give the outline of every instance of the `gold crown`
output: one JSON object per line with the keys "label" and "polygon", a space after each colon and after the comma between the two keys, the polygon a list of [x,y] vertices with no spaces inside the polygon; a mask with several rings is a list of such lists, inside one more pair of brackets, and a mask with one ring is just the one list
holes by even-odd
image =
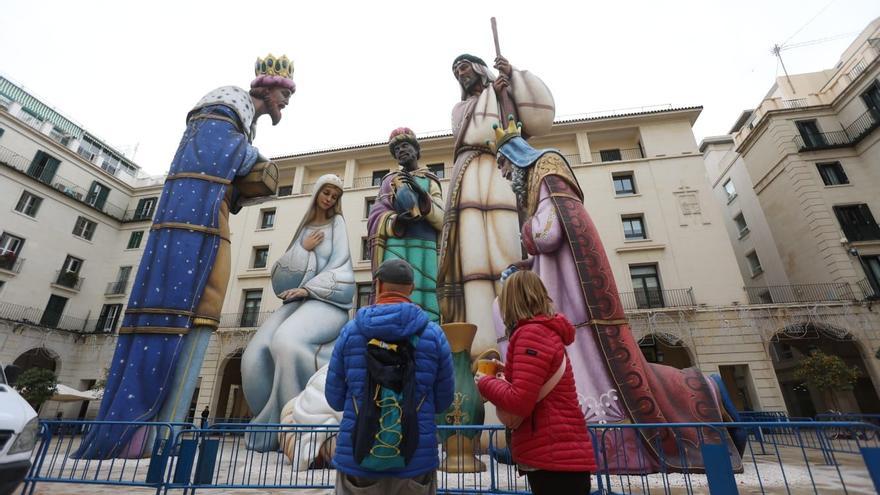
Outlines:
{"label": "gold crown", "polygon": [[270,76],[280,76],[285,78],[292,79],[294,69],[293,64],[286,56],[276,57],[270,53],[264,58],[258,58],[255,64],[255,76],[259,77],[263,75]]}
{"label": "gold crown", "polygon": [[493,153],[497,153],[497,150],[507,142],[515,137],[521,137],[521,131],[522,123],[516,121],[512,114],[508,116],[508,125],[506,129],[503,129],[499,123],[492,124],[495,134],[495,138],[494,142],[487,141],[487,144],[491,149]]}

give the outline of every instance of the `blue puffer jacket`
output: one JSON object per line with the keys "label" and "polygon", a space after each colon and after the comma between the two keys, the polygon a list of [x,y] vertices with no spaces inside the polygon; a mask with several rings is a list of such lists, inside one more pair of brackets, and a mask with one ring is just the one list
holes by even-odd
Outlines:
{"label": "blue puffer jacket", "polygon": [[[325,394],[330,406],[339,412],[344,410],[334,460],[335,467],[348,475],[367,477],[414,477],[437,468],[439,464],[435,420],[435,413],[445,410],[452,402],[454,391],[454,379],[450,347],[442,331],[437,324],[430,322],[422,309],[413,303],[395,303],[363,307],[357,313],[355,319],[346,324],[335,344],[329,366],[325,389]],[[404,469],[396,471],[364,471],[353,459],[353,432],[356,421],[353,398],[359,404],[363,402],[366,377],[366,344],[372,338],[388,341],[402,340],[424,329],[416,347],[415,362],[418,397],[426,397],[418,412],[419,443],[409,463]]]}

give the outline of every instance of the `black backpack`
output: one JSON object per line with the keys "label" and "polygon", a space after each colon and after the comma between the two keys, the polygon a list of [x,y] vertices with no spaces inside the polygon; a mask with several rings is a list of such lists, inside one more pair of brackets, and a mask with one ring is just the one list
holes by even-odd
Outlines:
{"label": "black backpack", "polygon": [[418,412],[422,401],[416,401],[417,389],[415,375],[415,350],[421,335],[421,331],[408,339],[390,342],[373,339],[368,342],[366,354],[367,376],[363,399],[360,403],[353,397],[357,416],[353,438],[354,459],[362,468],[373,471],[381,471],[402,469],[408,464],[418,445],[419,436],[418,425]]}

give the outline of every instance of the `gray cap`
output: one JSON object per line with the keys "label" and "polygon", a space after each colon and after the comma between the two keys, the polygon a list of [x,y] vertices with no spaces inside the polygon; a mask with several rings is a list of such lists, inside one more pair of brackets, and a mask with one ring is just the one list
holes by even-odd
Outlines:
{"label": "gray cap", "polygon": [[409,263],[402,259],[390,259],[385,261],[379,266],[374,275],[377,280],[388,283],[407,285],[413,283],[414,276],[412,267]]}

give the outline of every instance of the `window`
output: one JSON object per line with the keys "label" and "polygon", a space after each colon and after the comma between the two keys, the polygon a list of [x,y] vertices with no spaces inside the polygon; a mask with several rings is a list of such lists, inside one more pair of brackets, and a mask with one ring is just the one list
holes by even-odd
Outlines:
{"label": "window", "polygon": [[120,161],[117,157],[104,153],[100,156],[102,156],[101,168],[111,174],[111,175],[115,175],[120,165]]}
{"label": "window", "polygon": [[754,250],[746,255],[746,257],[750,270],[752,277],[756,276],[763,272],[763,269],[757,254]]}
{"label": "window", "polygon": [[368,197],[366,198],[365,199],[365,209],[364,218],[369,218],[372,209],[375,204],[376,200],[376,197]]}
{"label": "window", "polygon": [[5,131],[5,129],[1,128],[0,129],[0,137],[2,137]]}
{"label": "window", "polygon": [[253,261],[252,268],[265,268],[267,264],[269,249],[268,247],[255,247],[253,251]]}
{"label": "window", "polygon": [[92,184],[86,197],[86,203],[100,210],[103,209],[110,191],[109,187],[108,187],[95,181]]}
{"label": "window", "polygon": [[60,320],[67,302],[67,298],[55,295],[51,295],[49,300],[43,313],[40,320],[40,324],[49,327],[56,327]]}
{"label": "window", "polygon": [[600,150],[600,158],[602,162],[616,161],[620,161],[622,158],[620,149],[609,149],[605,150]]}
{"label": "window", "polygon": [[151,197],[149,198],[144,198],[140,199],[137,205],[134,215],[133,220],[146,220],[151,219],[157,201],[157,197]]}
{"label": "window", "polygon": [[370,252],[369,237],[362,237],[361,242],[361,261],[370,261]]}
{"label": "window", "polygon": [[866,294],[867,297],[875,297],[880,294],[880,256],[861,256],[862,266],[866,274],[866,278],[869,284],[871,290],[871,294]]}
{"label": "window", "polygon": [[262,289],[256,289],[254,290],[245,290],[243,294],[243,310],[240,321],[240,327],[257,327],[262,295]]}
{"label": "window", "polygon": [[45,183],[50,183],[54,176],[61,161],[42,151],[37,151],[37,152],[28,169],[27,174]]}
{"label": "window", "polygon": [[282,197],[289,196],[292,194],[292,185],[288,185],[284,186],[279,186],[278,191],[278,197]]}
{"label": "window", "polygon": [[357,290],[356,309],[359,309],[370,304],[370,299],[372,295],[373,291],[372,283],[357,283]]}
{"label": "window", "polygon": [[386,169],[387,170],[380,170],[372,172],[372,178],[371,185],[375,187],[381,186],[382,180],[390,171]]}
{"label": "window", "polygon": [[135,249],[139,248],[143,237],[144,231],[132,231],[126,249]]}
{"label": "window", "polygon": [[643,309],[664,307],[662,292],[659,281],[658,271],[656,265],[631,265],[629,266],[636,304],[639,309]]}
{"label": "window", "polygon": [[105,295],[120,295],[125,293],[132,268],[131,266],[121,266],[118,271],[115,282],[109,282]]}
{"label": "window", "polygon": [[95,327],[95,332],[112,333],[115,329],[122,311],[122,304],[105,304],[103,306]]}
{"label": "window", "polygon": [[7,233],[3,233],[0,237],[0,269],[11,270],[15,269],[16,262],[20,254],[25,239]]}
{"label": "window", "polygon": [[647,238],[644,226],[644,219],[642,215],[636,215],[634,216],[628,216],[622,217],[623,227],[625,238],[627,240],[643,240]]}
{"label": "window", "polygon": [[824,146],[826,143],[823,135],[819,130],[816,120],[807,120],[803,121],[796,121],[795,123],[806,148],[814,148]]}
{"label": "window", "polygon": [[734,217],[734,221],[738,230],[738,236],[741,240],[745,235],[749,233],[749,229],[742,213],[740,213]]}
{"label": "window", "polygon": [[83,238],[87,240],[91,240],[95,232],[97,226],[96,222],[89,220],[84,217],[78,217],[73,230],[73,235]]}
{"label": "window", "polygon": [[737,195],[736,190],[732,181],[732,179],[728,179],[723,185],[723,188],[727,196],[728,202],[732,201]]}
{"label": "window", "polygon": [[24,239],[4,232],[0,237],[0,255],[8,253],[19,254],[24,242]]}
{"label": "window", "polygon": [[436,163],[427,165],[427,167],[431,173],[432,173],[440,179],[445,179],[445,163]]}
{"label": "window", "polygon": [[274,208],[261,210],[260,227],[262,229],[270,229],[274,227],[276,211],[275,207]]}
{"label": "window", "polygon": [[96,156],[98,156],[101,152],[101,147],[85,138],[80,141],[79,149],[78,147],[77,153],[88,161],[92,162]]}
{"label": "window", "polygon": [[849,182],[848,178],[839,162],[833,162],[829,163],[821,163],[817,164],[818,171],[825,185],[828,186],[846,184],[850,183]]}
{"label": "window", "polygon": [[23,191],[19,200],[15,207],[15,210],[28,216],[35,217],[38,211],[43,199],[27,191]]}
{"label": "window", "polygon": [[834,206],[834,210],[846,238],[850,241],[859,241],[880,239],[880,231],[866,203],[856,205]]}
{"label": "window", "polygon": [[634,176],[632,172],[626,172],[624,173],[616,173],[612,175],[615,192],[616,195],[624,195],[635,194],[636,191],[634,183]]}
{"label": "window", "polygon": [[78,274],[81,268],[83,261],[81,259],[68,255],[65,260],[63,267],[63,271]]}
{"label": "window", "polygon": [[[876,119],[880,118],[880,82],[875,80],[867,90],[860,95],[867,108]],[[1,132],[0,136],[2,136]]]}

